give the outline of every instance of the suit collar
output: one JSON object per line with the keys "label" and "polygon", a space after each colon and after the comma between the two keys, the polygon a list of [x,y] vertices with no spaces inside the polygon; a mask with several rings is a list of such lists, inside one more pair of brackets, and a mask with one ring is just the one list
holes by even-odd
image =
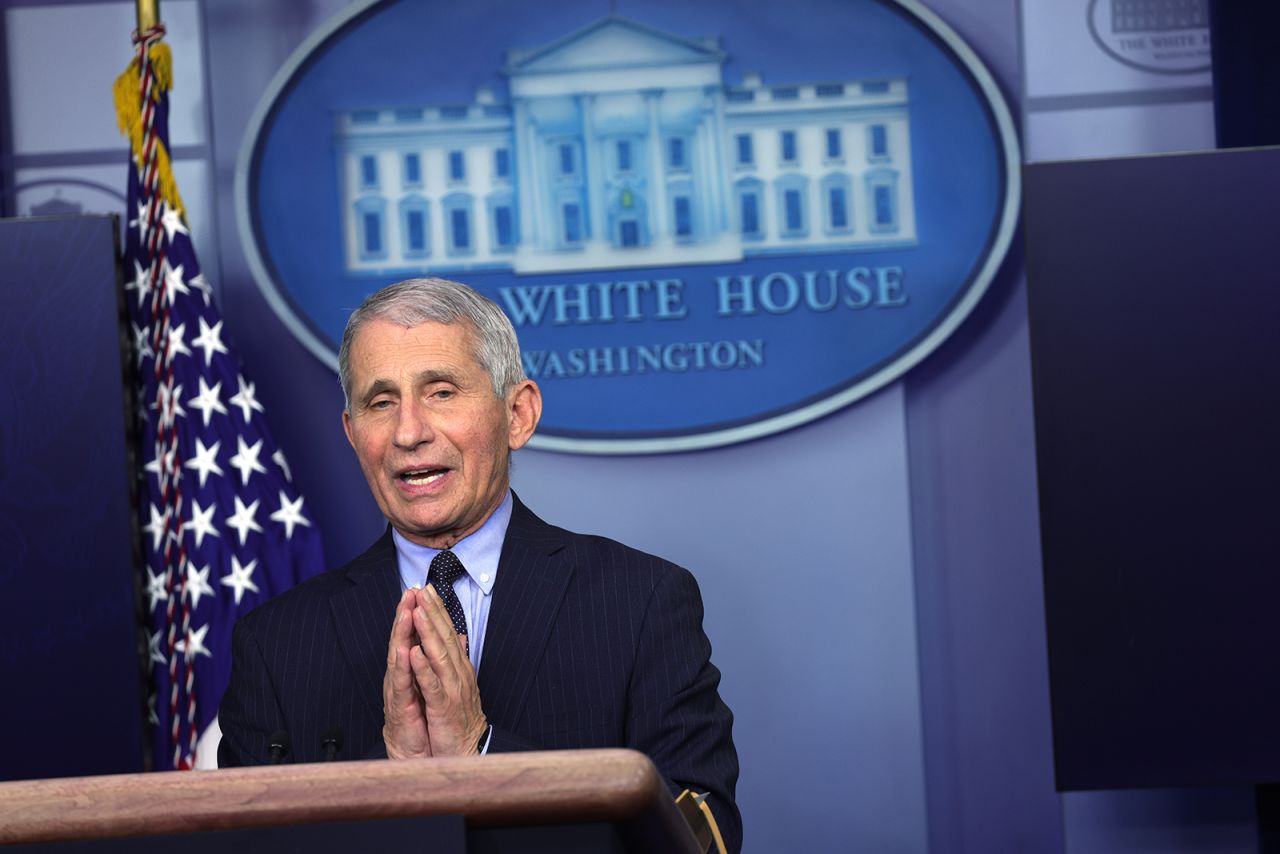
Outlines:
{"label": "suit collar", "polygon": [[516,496],[502,552],[492,606],[487,626],[483,661],[478,681],[486,715],[498,726],[511,729],[518,723],[530,688],[572,575],[573,567],[566,555],[567,532],[549,525],[532,513]]}
{"label": "suit collar", "polygon": [[386,532],[364,553],[347,565],[345,573],[350,584],[331,598],[330,605],[340,645],[359,688],[358,693],[365,697],[377,719],[381,720],[383,713],[381,698],[387,647],[396,605],[401,595],[394,545],[389,525]]}

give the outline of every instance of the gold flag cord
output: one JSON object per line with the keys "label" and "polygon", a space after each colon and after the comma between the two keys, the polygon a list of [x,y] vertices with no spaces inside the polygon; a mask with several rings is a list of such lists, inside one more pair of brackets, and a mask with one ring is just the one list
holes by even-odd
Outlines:
{"label": "gold flag cord", "polygon": [[[129,140],[132,154],[140,172],[145,171],[147,159],[144,151],[145,127],[142,105],[139,98],[141,82],[139,61],[135,58],[113,84],[113,91],[118,127]],[[157,42],[147,46],[148,63],[154,79],[150,99],[155,103],[172,88],[172,57],[168,44]],[[182,213],[185,220],[185,208],[182,203],[173,174],[169,154],[164,144],[156,140],[155,144],[155,165],[159,180],[159,194],[170,207]]]}

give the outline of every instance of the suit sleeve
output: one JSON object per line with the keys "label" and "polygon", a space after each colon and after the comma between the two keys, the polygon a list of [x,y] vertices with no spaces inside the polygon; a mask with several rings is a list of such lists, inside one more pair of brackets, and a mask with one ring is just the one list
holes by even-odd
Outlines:
{"label": "suit sleeve", "polygon": [[545,749],[543,747],[495,725],[492,730],[486,754],[494,754],[508,752],[533,751]]}
{"label": "suit sleeve", "polygon": [[218,749],[218,768],[265,764],[268,758],[268,742],[272,733],[286,729],[284,717],[272,686],[260,647],[247,620],[240,619],[233,628],[231,677],[219,708],[219,723],[223,734]]}
{"label": "suit sleeve", "polygon": [[710,805],[729,852],[741,849],[741,818],[734,795],[739,770],[737,756],[731,737],[732,713],[718,695],[720,672],[710,661],[711,645],[702,627],[703,607],[699,590],[692,574],[680,568],[664,574],[655,588],[643,618],[636,661],[631,680],[626,728],[627,745],[650,755],[675,796],[685,788],[710,794]]}

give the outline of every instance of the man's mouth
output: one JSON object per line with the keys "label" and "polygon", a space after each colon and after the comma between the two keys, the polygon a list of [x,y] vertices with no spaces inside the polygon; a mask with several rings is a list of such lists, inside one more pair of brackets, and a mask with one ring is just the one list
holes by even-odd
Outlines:
{"label": "man's mouth", "polygon": [[443,477],[449,470],[441,468],[423,468],[409,470],[402,472],[399,476],[400,480],[412,486],[419,486],[429,484]]}

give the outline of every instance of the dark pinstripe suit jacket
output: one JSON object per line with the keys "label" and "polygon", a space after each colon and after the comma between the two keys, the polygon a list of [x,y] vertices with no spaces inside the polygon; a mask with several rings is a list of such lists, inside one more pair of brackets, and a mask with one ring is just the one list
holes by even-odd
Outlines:
{"label": "dark pinstripe suit jacket", "polygon": [[[730,850],[740,847],[740,816],[733,800],[739,764],[731,738],[732,715],[718,695],[719,671],[709,662],[710,645],[702,629],[702,603],[695,579],[678,566],[604,538],[576,534],[546,524],[516,499],[502,551],[478,680],[484,711],[494,728],[489,751],[627,746],[649,754],[676,793],[686,787],[710,792],[712,807]],[[291,734],[293,762],[319,760],[323,733],[336,726],[343,730],[342,756],[355,759],[384,755],[382,689],[387,640],[401,588],[390,531],[348,565],[314,578],[255,609],[235,625],[231,681],[220,708],[220,766],[265,763],[269,736],[279,729]]]}

